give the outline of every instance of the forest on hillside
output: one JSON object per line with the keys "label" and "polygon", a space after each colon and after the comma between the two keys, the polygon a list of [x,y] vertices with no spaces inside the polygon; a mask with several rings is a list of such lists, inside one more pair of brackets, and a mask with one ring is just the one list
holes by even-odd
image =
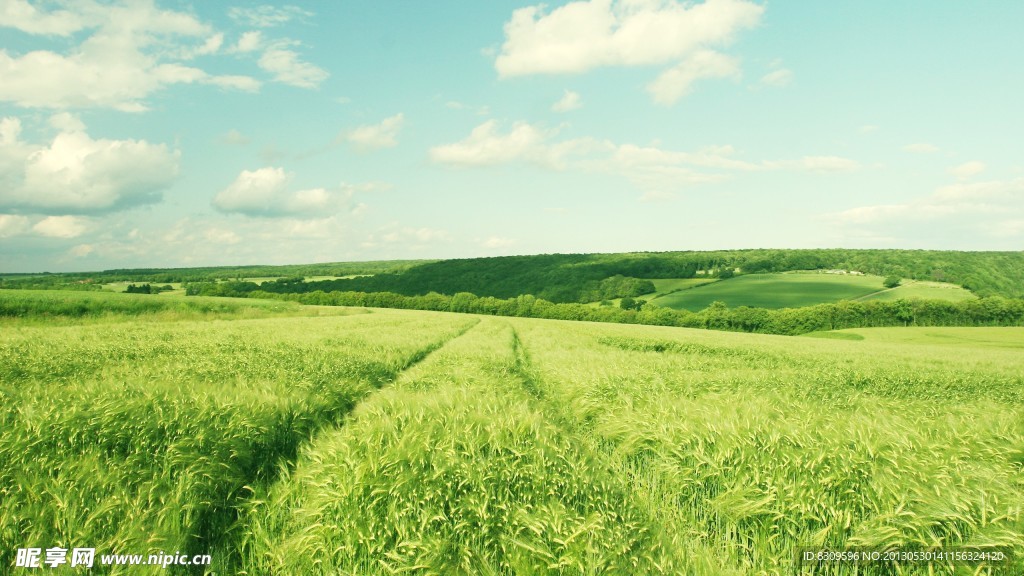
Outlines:
{"label": "forest on hillside", "polygon": [[743,250],[698,252],[595,254],[560,254],[445,260],[422,264],[398,271],[357,278],[303,282],[301,278],[286,278],[257,286],[253,283],[234,283],[230,286],[196,287],[192,293],[211,295],[239,295],[256,290],[275,293],[305,293],[318,291],[391,292],[407,296],[423,295],[433,292],[451,295],[462,292],[498,298],[507,298],[529,294],[553,303],[590,302],[604,299],[636,296],[654,291],[652,286],[637,279],[668,278],[690,278],[700,275],[730,275],[737,270],[742,273],[779,272],[794,270],[836,269],[853,270],[876,275],[955,283],[969,289],[981,296],[1024,297],[1024,252],[962,252],[948,251],[823,249],[819,250]]}

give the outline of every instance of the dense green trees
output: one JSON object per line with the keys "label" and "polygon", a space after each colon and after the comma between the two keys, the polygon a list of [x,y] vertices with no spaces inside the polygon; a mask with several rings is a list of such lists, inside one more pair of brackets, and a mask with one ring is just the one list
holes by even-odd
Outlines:
{"label": "dense green trees", "polygon": [[552,303],[528,294],[506,299],[478,296],[465,292],[450,296],[435,293],[419,296],[408,296],[387,292],[323,292],[280,294],[254,290],[249,297],[279,299],[319,305],[358,306],[432,310],[494,315],[605,322],[645,324],[791,335],[827,330],[863,327],[916,326],[1024,326],[1024,300],[995,297],[959,302],[919,300],[871,301],[860,302],[846,301],[801,308],[779,309],[740,307],[730,309],[724,303],[716,302],[698,313],[649,305],[635,307],[592,306],[576,303]]}
{"label": "dense green trees", "polygon": [[840,269],[901,278],[932,280],[938,277],[954,283],[962,283],[981,296],[1024,297],[1024,252],[942,252],[936,251],[823,249],[819,250],[749,250],[636,254],[556,254],[438,261],[409,268],[403,271],[349,279],[310,282],[297,286],[270,285],[264,288],[268,291],[286,292],[315,291],[389,291],[409,296],[426,294],[431,291],[447,294],[466,292],[500,298],[531,294],[554,303],[589,302],[625,297],[635,297],[653,291],[653,285],[642,279],[665,278],[687,278],[710,273],[726,279],[737,269],[741,274],[816,269]]}
{"label": "dense green trees", "polygon": [[[837,269],[919,280],[940,280],[960,284],[981,296],[1024,297],[1024,252],[966,252],[944,251],[819,249],[805,250],[762,249],[725,251],[601,254],[555,254],[434,261],[406,261],[172,269],[112,270],[94,273],[19,275],[0,276],[0,288],[100,289],[101,284],[116,281],[147,282],[153,284],[184,282],[192,286],[191,294],[236,295],[259,290],[278,293],[331,292],[335,291],[390,292],[407,296],[419,296],[434,292],[450,295],[462,292],[505,299],[529,293],[553,303],[590,302],[643,295],[654,290],[649,278],[688,278],[709,274],[726,275],[735,270],[742,274],[815,269]],[[353,278],[304,282],[310,276],[343,276],[364,275]],[[285,277],[259,286],[244,278]],[[200,282],[240,282],[229,286],[199,286]]]}

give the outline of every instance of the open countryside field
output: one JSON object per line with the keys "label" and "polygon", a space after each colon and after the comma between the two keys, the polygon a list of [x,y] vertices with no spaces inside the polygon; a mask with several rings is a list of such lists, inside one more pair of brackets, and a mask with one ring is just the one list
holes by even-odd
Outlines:
{"label": "open countryside field", "polygon": [[[744,306],[768,308],[792,308],[824,303],[865,298],[885,290],[882,277],[870,275],[847,275],[816,273],[773,273],[744,275],[681,291],[651,300],[655,304],[670,308],[697,311],[705,308],[715,301],[720,301],[731,307]],[[971,297],[969,292],[960,288],[939,289],[930,288],[927,297],[943,299],[964,299],[964,293]],[[916,295],[912,292],[906,292],[892,298],[910,298]]]}
{"label": "open countryside field", "polygon": [[873,342],[882,342],[890,344],[906,344],[976,348],[1024,349],[1024,328],[1014,327],[969,328],[965,327],[908,327],[906,328],[864,328],[812,333],[806,336],[815,337],[854,340],[867,340]]}
{"label": "open countryside field", "polygon": [[[309,316],[252,318],[230,309],[201,319],[124,315],[121,322],[54,325],[8,318],[0,338],[0,565],[13,566],[13,549],[24,546],[93,546],[104,551],[179,550],[211,555],[219,574],[889,574],[1020,573],[1024,568],[1024,444],[1024,355],[1008,344],[1020,343],[1021,331],[961,329],[955,354],[942,342],[900,340],[901,330],[858,330],[865,339],[853,342],[675,329],[391,310],[325,317],[317,307],[293,307],[282,312]],[[942,565],[794,566],[797,547],[905,549],[938,546],[1003,546],[1019,556],[1001,572],[974,563],[965,573]],[[159,568],[111,573],[167,573]],[[932,339],[947,330],[920,329]]]}
{"label": "open countryside field", "polygon": [[864,297],[863,300],[887,300],[910,299],[930,299],[952,301],[963,301],[977,298],[972,292],[954,284],[923,281],[904,280],[902,284],[896,288],[884,290]]}
{"label": "open countryside field", "polygon": [[[718,278],[669,278],[665,279],[648,279],[655,285],[655,292],[641,295],[636,297],[636,300],[651,301],[682,290],[686,290],[718,281]],[[620,297],[606,301],[613,305],[618,306],[622,299]],[[590,302],[590,306],[598,306],[602,305],[602,301]]]}
{"label": "open countryside field", "polygon": [[[687,290],[718,281],[718,278],[670,278],[666,279],[650,279],[655,287],[655,292],[636,297],[640,300],[651,301],[680,291]],[[613,302],[616,304],[622,299],[615,299]]]}

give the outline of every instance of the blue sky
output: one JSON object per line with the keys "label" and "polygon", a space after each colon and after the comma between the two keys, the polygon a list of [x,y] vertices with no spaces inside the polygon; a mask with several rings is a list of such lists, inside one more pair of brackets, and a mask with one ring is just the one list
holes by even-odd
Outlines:
{"label": "blue sky", "polygon": [[1024,114],[1021,109],[1024,2],[866,2],[614,0],[562,2],[337,1],[288,4],[0,0],[0,271],[67,271],[117,268],[463,257],[513,254],[786,247],[914,248],[974,250],[1024,250]]}

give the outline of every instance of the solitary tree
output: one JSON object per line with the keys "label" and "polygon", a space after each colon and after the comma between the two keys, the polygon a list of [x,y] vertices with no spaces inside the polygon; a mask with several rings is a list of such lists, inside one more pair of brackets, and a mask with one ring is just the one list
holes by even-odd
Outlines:
{"label": "solitary tree", "polygon": [[886,277],[883,283],[885,288],[894,288],[900,286],[902,280],[897,276],[891,275]]}

